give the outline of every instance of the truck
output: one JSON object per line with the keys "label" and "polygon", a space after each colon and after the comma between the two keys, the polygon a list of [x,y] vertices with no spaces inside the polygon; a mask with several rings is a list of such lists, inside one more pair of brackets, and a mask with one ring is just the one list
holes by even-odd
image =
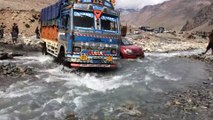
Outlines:
{"label": "truck", "polygon": [[119,49],[121,37],[120,14],[115,10],[114,6],[116,1],[114,0],[60,0],[54,4],[42,9],[40,16],[40,28],[41,40],[43,44],[43,49],[45,54],[49,54],[55,57],[58,61],[63,62],[68,62],[71,67],[85,67],[116,68],[119,57]]}

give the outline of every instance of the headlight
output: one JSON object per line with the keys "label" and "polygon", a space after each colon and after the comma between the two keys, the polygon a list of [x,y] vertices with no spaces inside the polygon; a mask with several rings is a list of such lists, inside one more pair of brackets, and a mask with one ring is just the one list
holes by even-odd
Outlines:
{"label": "headlight", "polygon": [[112,49],[111,52],[112,54],[116,54],[117,53],[116,49]]}
{"label": "headlight", "polygon": [[79,47],[74,47],[73,51],[76,52],[81,52],[81,48]]}
{"label": "headlight", "polygon": [[133,54],[132,50],[128,49],[126,49],[123,51],[127,54]]}

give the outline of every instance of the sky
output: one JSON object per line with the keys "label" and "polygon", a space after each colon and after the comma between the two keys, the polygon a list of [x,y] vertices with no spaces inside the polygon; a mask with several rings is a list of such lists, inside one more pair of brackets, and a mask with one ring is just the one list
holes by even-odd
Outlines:
{"label": "sky", "polygon": [[167,0],[117,0],[116,8],[117,6],[117,8],[121,8],[132,9],[133,8],[138,9],[142,8],[147,5],[152,5],[164,2],[165,1],[169,1]]}

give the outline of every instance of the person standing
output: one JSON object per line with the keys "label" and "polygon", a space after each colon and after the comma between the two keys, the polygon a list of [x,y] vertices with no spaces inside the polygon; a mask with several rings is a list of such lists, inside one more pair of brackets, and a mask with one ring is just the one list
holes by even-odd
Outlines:
{"label": "person standing", "polygon": [[39,39],[40,39],[40,34],[39,29],[40,28],[36,27],[35,34],[36,34],[36,38]]}
{"label": "person standing", "polygon": [[0,39],[3,38],[4,38],[4,28],[7,27],[3,24],[5,23],[1,23],[0,28]]}
{"label": "person standing", "polygon": [[212,53],[211,53],[213,56],[213,29],[209,36],[209,43],[207,47],[205,52],[201,54],[205,54],[210,50],[208,49],[212,49]]}
{"label": "person standing", "polygon": [[14,45],[17,41],[19,32],[19,29],[16,23],[14,23],[12,27],[12,28],[11,34],[13,43]]}
{"label": "person standing", "polygon": [[14,31],[18,34],[19,34],[19,29],[17,24],[15,23],[14,22],[12,29]]}
{"label": "person standing", "polygon": [[3,30],[3,29],[1,25],[0,27],[0,39],[3,38],[3,33],[4,35]]}

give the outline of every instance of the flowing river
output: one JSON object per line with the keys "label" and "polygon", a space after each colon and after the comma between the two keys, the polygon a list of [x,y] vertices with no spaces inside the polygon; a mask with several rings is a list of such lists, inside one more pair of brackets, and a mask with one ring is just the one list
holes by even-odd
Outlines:
{"label": "flowing river", "polygon": [[[19,78],[6,88],[0,90],[0,120],[63,120],[69,113],[75,113],[79,119],[85,120],[94,118],[102,120],[107,119],[122,119],[122,115],[126,113],[118,110],[124,104],[130,101],[138,106],[141,106],[148,111],[153,111],[158,109],[160,101],[164,99],[159,97],[159,94],[169,92],[167,91],[178,89],[183,89],[187,86],[208,78],[209,74],[206,69],[207,67],[205,63],[198,61],[193,61],[186,58],[179,58],[178,55],[185,55],[196,54],[200,52],[200,50],[192,50],[194,51],[167,53],[147,53],[145,58],[140,60],[121,60],[118,69],[112,70],[80,69],[76,70],[64,67],[53,62],[53,58],[49,56],[43,56],[39,53],[33,52],[26,56],[18,57],[14,58],[16,59],[0,61],[2,63],[15,63],[22,66],[30,66],[35,72],[35,74],[24,78]],[[130,115],[128,119],[132,119]]]}

